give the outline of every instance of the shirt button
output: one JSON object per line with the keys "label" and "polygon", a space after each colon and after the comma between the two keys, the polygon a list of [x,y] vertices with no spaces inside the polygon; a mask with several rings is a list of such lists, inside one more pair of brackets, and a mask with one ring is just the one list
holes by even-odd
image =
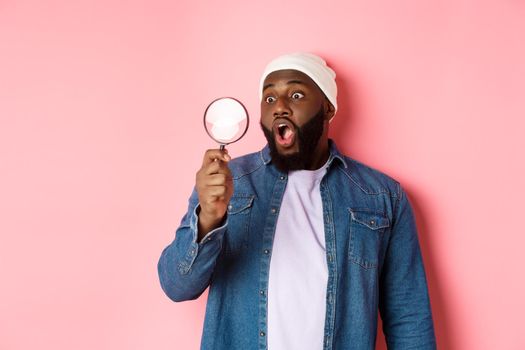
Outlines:
{"label": "shirt button", "polygon": [[265,254],[269,254],[269,250],[267,249],[265,250],[264,251]]}
{"label": "shirt button", "polygon": [[260,294],[263,295],[265,294],[264,290],[260,290]]}
{"label": "shirt button", "polygon": [[260,332],[260,336],[263,337],[265,336],[265,333],[264,332]]}
{"label": "shirt button", "polygon": [[195,253],[195,251],[193,248],[191,251],[191,252],[192,257]]}
{"label": "shirt button", "polygon": [[280,176],[280,179],[283,180],[286,178],[284,176]]}
{"label": "shirt button", "polygon": [[274,208],[272,208],[271,211],[271,213],[275,214],[277,210]]}
{"label": "shirt button", "polygon": [[373,225],[375,224],[375,220],[370,220],[370,224]]}
{"label": "shirt button", "polygon": [[231,206],[233,205],[228,205],[228,210],[230,210],[231,211],[233,207]]}

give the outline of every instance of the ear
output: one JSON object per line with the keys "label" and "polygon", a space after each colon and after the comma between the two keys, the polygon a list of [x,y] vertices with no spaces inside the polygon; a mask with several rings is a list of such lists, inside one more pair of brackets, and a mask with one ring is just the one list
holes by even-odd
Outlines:
{"label": "ear", "polygon": [[335,113],[335,109],[331,102],[327,99],[325,99],[325,119],[329,121],[331,120]]}

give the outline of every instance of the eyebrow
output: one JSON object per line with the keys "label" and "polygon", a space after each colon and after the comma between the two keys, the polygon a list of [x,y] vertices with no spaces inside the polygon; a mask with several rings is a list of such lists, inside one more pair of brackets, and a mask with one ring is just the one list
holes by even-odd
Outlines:
{"label": "eyebrow", "polygon": [[[287,82],[287,85],[294,84],[306,85],[305,82],[304,82],[300,80],[291,80]],[[268,84],[264,85],[263,90],[263,91],[270,87],[272,87],[275,85],[271,83]]]}

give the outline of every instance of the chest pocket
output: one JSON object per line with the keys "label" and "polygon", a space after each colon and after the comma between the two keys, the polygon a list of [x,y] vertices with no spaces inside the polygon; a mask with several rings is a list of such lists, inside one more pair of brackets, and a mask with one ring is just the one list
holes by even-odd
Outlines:
{"label": "chest pocket", "polygon": [[255,196],[253,195],[235,194],[230,200],[230,202],[227,208],[228,222],[228,226],[225,235],[225,240],[226,242],[225,249],[227,253],[234,253],[242,251],[248,244],[250,220],[253,203]]}
{"label": "chest pocket", "polygon": [[373,211],[369,209],[354,209],[350,208],[350,233],[349,258],[352,262],[357,264],[366,269],[370,269],[377,268],[381,249],[381,245],[383,234],[390,226],[390,220],[381,212]]}

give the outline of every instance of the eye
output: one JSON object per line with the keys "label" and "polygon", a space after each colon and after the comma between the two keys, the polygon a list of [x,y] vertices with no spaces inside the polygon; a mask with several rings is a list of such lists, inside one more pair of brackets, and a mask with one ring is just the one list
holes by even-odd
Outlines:
{"label": "eye", "polygon": [[275,97],[271,96],[267,96],[265,99],[265,102],[269,104],[270,104],[276,101]]}
{"label": "eye", "polygon": [[292,99],[300,99],[304,97],[304,94],[303,94],[299,92],[295,92],[291,95]]}

